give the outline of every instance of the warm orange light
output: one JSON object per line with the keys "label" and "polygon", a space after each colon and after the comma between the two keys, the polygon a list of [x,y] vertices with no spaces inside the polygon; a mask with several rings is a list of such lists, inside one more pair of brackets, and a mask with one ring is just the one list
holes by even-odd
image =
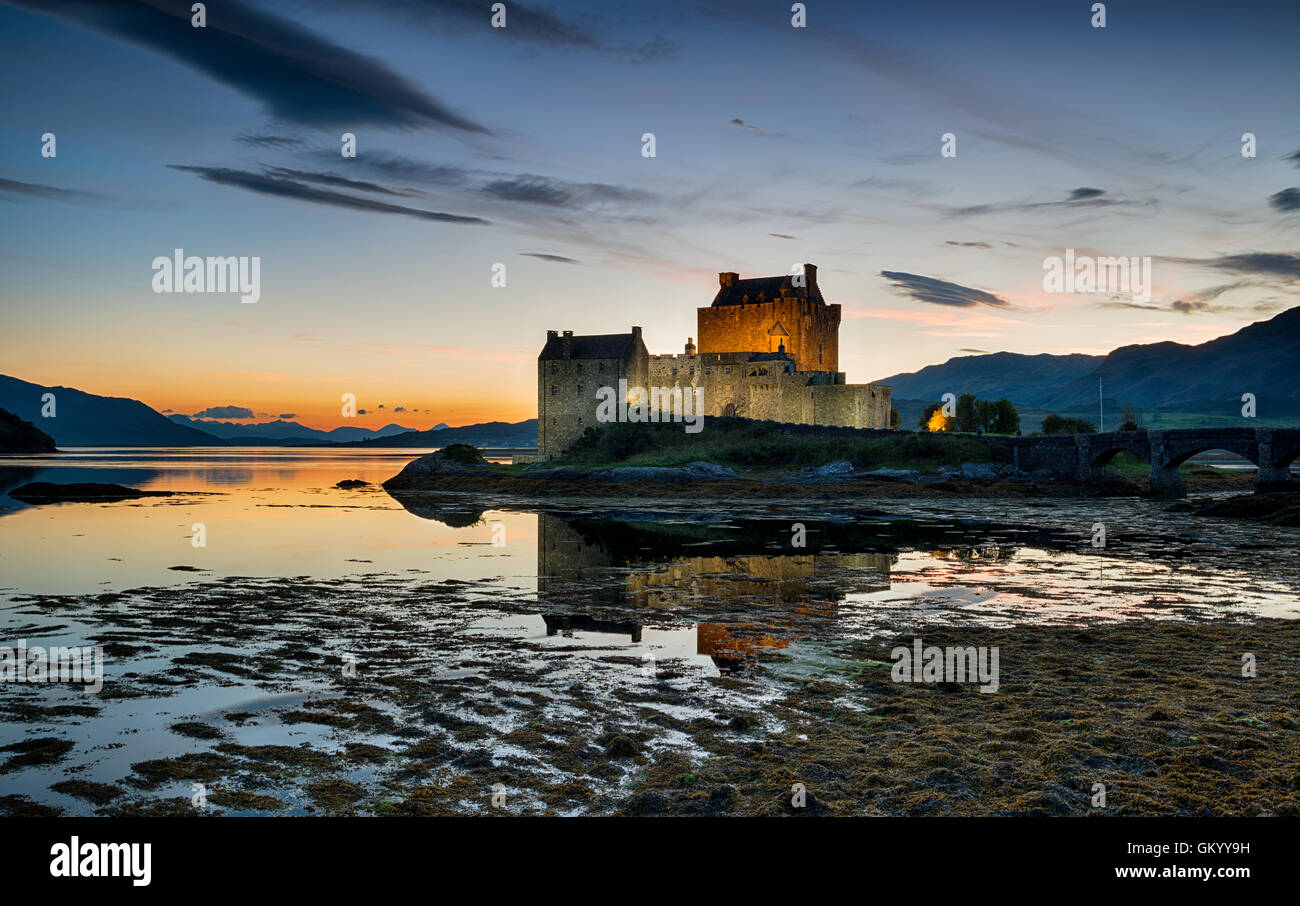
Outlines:
{"label": "warm orange light", "polygon": [[948,421],[940,409],[936,409],[927,423],[927,429],[933,432],[943,431],[948,429]]}

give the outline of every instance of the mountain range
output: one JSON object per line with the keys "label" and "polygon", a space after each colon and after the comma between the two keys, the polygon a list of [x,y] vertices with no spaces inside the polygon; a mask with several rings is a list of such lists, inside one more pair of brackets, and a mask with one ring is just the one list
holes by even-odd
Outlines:
{"label": "mountain range", "polygon": [[[174,423],[197,429],[221,439],[239,442],[264,443],[271,441],[318,442],[327,443],[356,441],[415,431],[415,429],[395,424],[390,424],[375,430],[355,427],[339,427],[328,431],[307,427],[297,422],[279,419],[261,423],[247,424],[218,420],[196,419],[180,414],[173,414],[167,417]],[[447,425],[443,424],[431,430],[445,429]]]}
{"label": "mountain range", "polygon": [[1119,347],[1105,356],[997,353],[959,357],[909,373],[892,375],[873,382],[890,385],[895,401],[938,401],[946,393],[972,393],[981,399],[1007,398],[1019,407],[1066,412],[1096,412],[1100,380],[1108,406],[1127,403],[1146,411],[1161,410],[1224,413],[1241,409],[1243,393],[1256,394],[1260,416],[1300,417],[1300,310],[1298,306],[1214,340],[1194,345],[1166,342]]}
{"label": "mountain range", "polygon": [[457,442],[500,447],[531,447],[536,445],[536,419],[515,423],[494,422],[453,428],[443,423],[423,432],[393,423],[376,430],[347,426],[324,431],[282,419],[256,424],[190,418],[179,413],[168,417],[135,399],[102,396],[63,386],[44,386],[0,374],[0,409],[13,413],[51,436],[60,447],[93,446],[199,446],[254,445],[279,446],[378,442],[382,445],[438,447]]}
{"label": "mountain range", "polygon": [[[904,427],[912,427],[925,405],[949,393],[1012,401],[1025,419],[1040,419],[1045,413],[1097,414],[1100,378],[1108,414],[1126,403],[1146,412],[1150,426],[1171,427],[1240,421],[1243,394],[1255,394],[1259,424],[1300,424],[1300,310],[1299,306],[1220,338],[1194,345],[1166,342],[1119,347],[1105,356],[999,353],[963,356],[910,373],[892,375],[873,382],[889,385]],[[537,420],[494,422],[452,428],[444,424],[422,431],[392,423],[376,430],[347,426],[323,431],[282,419],[252,425],[159,413],[136,399],[100,396],[64,386],[44,386],[0,374],[0,407],[37,426],[62,446],[147,446],[360,444],[405,447],[437,447],[459,442],[485,447],[533,447],[537,440]]]}

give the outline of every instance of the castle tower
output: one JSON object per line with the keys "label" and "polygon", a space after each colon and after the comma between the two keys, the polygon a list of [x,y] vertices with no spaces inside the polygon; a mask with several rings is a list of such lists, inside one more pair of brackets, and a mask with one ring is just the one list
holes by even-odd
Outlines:
{"label": "castle tower", "polygon": [[735,271],[719,273],[719,290],[711,305],[697,310],[699,354],[750,352],[776,352],[781,346],[794,359],[797,371],[838,372],[838,330],[841,318],[841,305],[825,303],[817,282],[817,267],[812,264],[803,264],[801,273],[778,276],[741,279]]}

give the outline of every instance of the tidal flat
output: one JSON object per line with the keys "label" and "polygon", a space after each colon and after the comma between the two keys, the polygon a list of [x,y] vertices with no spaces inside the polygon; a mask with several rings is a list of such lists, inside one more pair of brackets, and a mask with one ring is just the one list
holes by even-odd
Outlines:
{"label": "tidal flat", "polygon": [[[62,683],[7,684],[0,699],[0,812],[10,815],[1292,815],[1300,811],[1300,529],[1205,515],[1206,499],[927,497],[756,499],[554,498],[526,505],[450,492],[398,502],[374,485],[334,488],[340,477],[382,478],[395,472],[390,461],[347,470],[326,459],[290,484],[264,472],[218,476],[196,497],[22,509],[0,517],[10,582],[0,614],[9,641],[103,646],[106,677],[99,695]],[[998,691],[963,682],[895,683],[891,652],[921,639],[924,645],[999,649]],[[208,549],[191,547],[185,532],[197,520],[208,525]],[[194,484],[188,472],[151,484],[176,491]]]}

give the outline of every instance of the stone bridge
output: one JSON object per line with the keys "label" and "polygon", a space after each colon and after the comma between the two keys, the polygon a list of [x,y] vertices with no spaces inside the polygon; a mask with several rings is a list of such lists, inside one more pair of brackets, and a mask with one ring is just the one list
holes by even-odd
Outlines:
{"label": "stone bridge", "polygon": [[1227,450],[1256,464],[1255,491],[1300,490],[1300,483],[1291,480],[1290,466],[1300,453],[1300,429],[1260,428],[1218,428],[1112,432],[1008,438],[1013,464],[1026,471],[1049,469],[1055,476],[1086,480],[1097,477],[1111,459],[1120,451],[1130,451],[1151,465],[1150,490],[1161,496],[1184,496],[1178,467],[1191,457],[1210,450]]}

